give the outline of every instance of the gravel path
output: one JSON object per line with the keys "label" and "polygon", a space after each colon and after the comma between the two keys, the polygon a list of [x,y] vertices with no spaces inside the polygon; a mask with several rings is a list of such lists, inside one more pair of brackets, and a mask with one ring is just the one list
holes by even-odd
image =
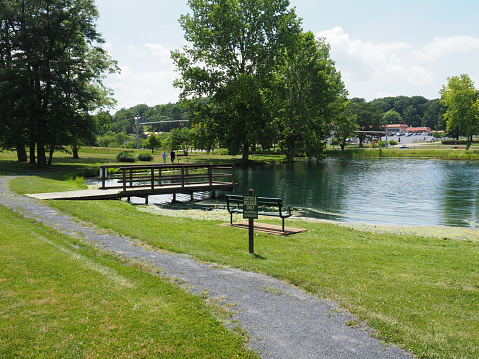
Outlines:
{"label": "gravel path", "polygon": [[249,346],[260,353],[262,358],[316,358],[361,358],[374,359],[413,358],[409,353],[391,346],[387,346],[370,335],[371,331],[368,327],[348,327],[345,322],[356,319],[340,310],[336,303],[319,299],[273,278],[264,275],[195,262],[190,256],[170,254],[148,250],[135,244],[135,240],[109,234],[99,234],[94,228],[77,223],[69,217],[30,198],[12,193],[7,186],[8,177],[0,177],[0,204],[21,213],[26,217],[34,219],[67,234],[73,234],[98,243],[105,249],[113,251],[130,258],[147,259],[165,271],[165,275],[176,277],[192,287],[194,292],[207,291],[209,297],[222,299],[223,303],[235,304],[233,309],[237,312],[234,317],[243,328],[247,330],[251,338]]}

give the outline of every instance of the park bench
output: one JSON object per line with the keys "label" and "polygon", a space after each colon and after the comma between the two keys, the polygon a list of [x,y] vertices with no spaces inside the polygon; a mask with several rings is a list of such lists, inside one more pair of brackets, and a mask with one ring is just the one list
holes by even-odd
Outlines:
{"label": "park bench", "polygon": [[[284,208],[282,203],[282,199],[280,198],[257,197],[258,215],[270,216],[279,217],[282,219],[282,229],[284,233],[284,219],[289,217],[292,215],[290,207]],[[244,196],[238,195],[226,195],[227,204],[227,208],[230,215],[230,225],[233,221],[233,213],[243,213]]]}

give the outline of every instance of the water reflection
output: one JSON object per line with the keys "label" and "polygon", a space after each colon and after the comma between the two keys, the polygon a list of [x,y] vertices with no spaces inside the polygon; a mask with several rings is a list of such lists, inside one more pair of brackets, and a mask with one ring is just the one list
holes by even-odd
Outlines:
{"label": "water reflection", "polygon": [[[420,225],[442,225],[460,227],[479,227],[479,162],[408,159],[329,159],[318,164],[296,163],[291,167],[284,165],[270,165],[244,169],[236,167],[236,180],[239,184],[235,194],[247,194],[249,189],[253,188],[256,196],[281,197],[287,205],[297,209],[306,216],[310,217],[348,222],[356,221],[377,224]],[[149,204],[170,204],[173,195],[149,196]],[[209,193],[195,193],[195,200],[200,201],[208,198]],[[176,199],[180,202],[189,202],[190,195],[178,195]],[[132,197],[132,203],[144,204],[144,199]]]}
{"label": "water reflection", "polygon": [[440,225],[474,227],[479,224],[479,187],[477,183],[479,171],[479,163],[474,162],[409,159],[330,159],[320,164],[296,163],[293,170],[284,165],[276,165],[237,170],[237,178],[240,186],[235,193],[244,194],[252,187],[258,196],[282,197],[287,205],[304,210],[306,216],[344,221],[361,221],[371,223],[385,223],[411,225]]}

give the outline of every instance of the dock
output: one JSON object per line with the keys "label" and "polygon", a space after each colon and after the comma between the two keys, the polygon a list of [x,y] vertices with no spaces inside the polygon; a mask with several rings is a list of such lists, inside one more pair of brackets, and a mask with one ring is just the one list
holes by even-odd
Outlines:
{"label": "dock", "polygon": [[176,201],[176,194],[190,194],[192,201],[194,192],[212,192],[213,198],[216,191],[227,191],[233,193],[236,186],[235,179],[235,165],[191,164],[161,164],[139,165],[133,164],[131,165],[101,165],[99,180],[101,184],[98,189],[32,194],[27,194],[30,197],[47,200],[104,200],[137,197],[145,198],[145,203],[148,204],[148,197],[152,195],[173,194],[173,201]]}

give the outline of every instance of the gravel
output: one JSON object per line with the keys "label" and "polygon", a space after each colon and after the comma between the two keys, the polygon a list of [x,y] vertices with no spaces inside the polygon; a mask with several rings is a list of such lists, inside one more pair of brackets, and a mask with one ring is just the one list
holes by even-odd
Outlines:
{"label": "gravel", "polygon": [[348,326],[347,323],[356,319],[333,302],[319,299],[281,281],[267,276],[211,264],[198,263],[190,256],[153,251],[140,247],[135,239],[108,234],[102,234],[93,227],[76,222],[72,218],[44,205],[40,201],[13,193],[8,189],[7,182],[12,176],[0,177],[0,204],[54,228],[63,233],[82,237],[89,241],[95,242],[106,250],[110,250],[126,257],[140,260],[145,259],[162,270],[163,275],[176,278],[185,283],[187,288],[195,293],[207,293],[207,297],[219,299],[222,304],[232,308],[235,314],[233,318],[250,336],[249,346],[264,358],[318,358],[364,358],[373,359],[414,358],[410,353],[386,344],[372,336],[372,330],[364,325]]}

